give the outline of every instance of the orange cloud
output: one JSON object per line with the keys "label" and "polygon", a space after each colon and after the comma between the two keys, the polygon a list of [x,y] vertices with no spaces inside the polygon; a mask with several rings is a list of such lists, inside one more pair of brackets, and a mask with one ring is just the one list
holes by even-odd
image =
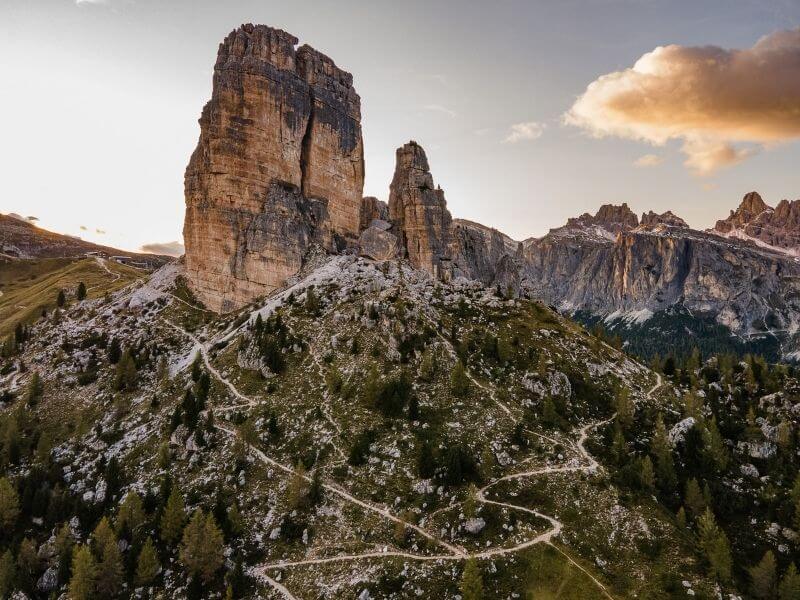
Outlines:
{"label": "orange cloud", "polygon": [[565,116],[566,123],[584,128],[596,137],[615,136],[662,145],[673,138],[682,140],[686,166],[702,176],[718,168],[738,163],[756,151],[752,146],[765,146],[800,138],[800,28],[776,32],[762,38],[752,48],[728,50],[714,46],[688,47],[673,45],[657,48],[641,57],[632,68],[604,75],[591,83]]}

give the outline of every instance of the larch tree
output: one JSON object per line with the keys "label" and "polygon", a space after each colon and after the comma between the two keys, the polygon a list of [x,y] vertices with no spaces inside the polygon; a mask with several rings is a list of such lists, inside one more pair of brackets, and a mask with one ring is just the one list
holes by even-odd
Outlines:
{"label": "larch tree", "polygon": [[460,587],[462,600],[480,600],[484,599],[483,581],[481,573],[477,562],[474,558],[470,558],[466,562],[463,573]]}
{"label": "larch tree", "polygon": [[73,558],[72,567],[72,577],[69,584],[69,596],[71,600],[92,600],[95,596],[95,580],[97,573],[97,568],[93,557],[88,545],[83,545],[76,548]]}

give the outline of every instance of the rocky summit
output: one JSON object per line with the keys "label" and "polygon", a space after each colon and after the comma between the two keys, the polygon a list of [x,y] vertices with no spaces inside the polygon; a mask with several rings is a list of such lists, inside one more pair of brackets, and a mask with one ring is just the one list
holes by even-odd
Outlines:
{"label": "rocky summit", "polygon": [[713,231],[729,237],[735,237],[747,240],[751,240],[759,244],[789,251],[795,255],[800,254],[800,200],[790,201],[784,199],[774,208],[768,206],[757,192],[747,193],[736,211],[732,211],[727,219],[717,221]]}
{"label": "rocky summit", "polygon": [[358,236],[364,173],[359,99],[350,74],[338,68],[331,59],[307,45],[296,48],[297,38],[281,30],[261,25],[244,25],[230,34],[220,46],[214,70],[212,98],[203,109],[200,121],[200,138],[185,173],[186,215],[184,229],[187,275],[194,294],[214,311],[229,311],[275,289],[300,268],[304,253],[313,242],[333,251],[344,247]]}

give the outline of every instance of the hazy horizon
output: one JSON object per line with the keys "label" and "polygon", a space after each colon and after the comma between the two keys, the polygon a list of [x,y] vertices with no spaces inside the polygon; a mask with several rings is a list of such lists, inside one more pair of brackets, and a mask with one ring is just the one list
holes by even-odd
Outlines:
{"label": "hazy horizon", "polygon": [[[11,92],[0,97],[0,107],[9,120],[0,145],[2,165],[0,212],[37,216],[41,227],[127,250],[180,240],[183,221],[183,172],[199,135],[198,116],[211,91],[211,74],[218,43],[241,22],[258,22],[285,29],[326,54],[351,73],[361,98],[366,170],[365,194],[387,200],[396,147],[414,138],[427,150],[435,182],[443,187],[452,216],[477,221],[519,239],[539,236],[584,212],[594,213],[601,204],[626,202],[635,213],[671,210],[700,230],[727,216],[747,192],[757,190],[769,205],[800,197],[797,107],[800,72],[800,7],[790,2],[713,1],[704,3],[621,0],[480,4],[405,2],[401,10],[390,2],[314,4],[297,7],[275,2],[159,2],[152,0],[49,0],[35,3],[9,0],[0,7],[0,74]],[[724,64],[733,76],[699,70],[697,64]],[[646,120],[638,108],[663,100]],[[680,87],[692,80],[691,94]]]}

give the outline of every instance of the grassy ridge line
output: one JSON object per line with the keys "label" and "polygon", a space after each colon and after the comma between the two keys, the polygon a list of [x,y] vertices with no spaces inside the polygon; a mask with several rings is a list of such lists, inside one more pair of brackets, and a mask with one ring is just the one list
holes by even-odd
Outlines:
{"label": "grassy ridge line", "polygon": [[51,312],[56,306],[56,301],[59,290],[63,289],[67,294],[68,301],[74,301],[74,294],[79,282],[84,282],[87,288],[87,298],[92,299],[117,290],[144,276],[144,272],[135,268],[108,261],[103,264],[93,259],[52,258],[54,259],[15,260],[0,263],[0,337],[10,333],[19,321],[30,323],[39,317],[43,309]]}

